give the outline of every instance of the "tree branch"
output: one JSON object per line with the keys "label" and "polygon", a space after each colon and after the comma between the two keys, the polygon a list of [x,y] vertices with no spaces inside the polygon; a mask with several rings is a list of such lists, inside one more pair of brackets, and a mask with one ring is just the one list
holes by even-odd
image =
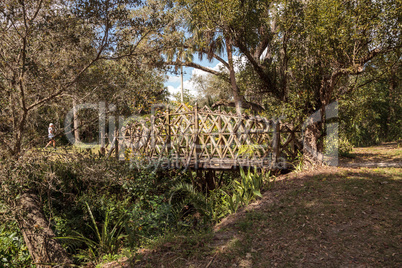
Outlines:
{"label": "tree branch", "polygon": [[[257,112],[260,112],[265,110],[263,107],[258,104],[244,100],[241,102],[243,110],[244,109],[250,109]],[[218,100],[220,101],[216,101],[211,107],[211,108],[215,108],[220,106],[233,107],[235,108],[236,107],[236,103],[234,101]]]}
{"label": "tree branch", "polygon": [[172,61],[168,61],[170,62],[165,62],[165,65],[181,66],[192,67],[203,71],[214,75],[221,76],[222,74],[222,72],[219,72],[209,68],[203,66],[199,64],[197,64],[193,62],[188,62]]}
{"label": "tree branch", "polygon": [[266,85],[267,91],[273,93],[277,98],[281,100],[283,96],[281,96],[281,94],[269,76],[265,71],[264,69],[256,60],[251,54],[250,52],[245,45],[241,42],[236,42],[236,45],[247,58],[254,68],[254,69],[262,81],[264,81]]}

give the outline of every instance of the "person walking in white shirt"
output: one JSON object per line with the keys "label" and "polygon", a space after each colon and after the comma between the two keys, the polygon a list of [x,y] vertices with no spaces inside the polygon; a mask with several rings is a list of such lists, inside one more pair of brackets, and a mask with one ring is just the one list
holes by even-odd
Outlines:
{"label": "person walking in white shirt", "polygon": [[48,131],[48,135],[49,141],[45,147],[45,149],[51,144],[53,143],[53,147],[55,151],[56,150],[55,141],[54,136],[55,138],[55,131],[53,123],[50,123],[49,126]]}

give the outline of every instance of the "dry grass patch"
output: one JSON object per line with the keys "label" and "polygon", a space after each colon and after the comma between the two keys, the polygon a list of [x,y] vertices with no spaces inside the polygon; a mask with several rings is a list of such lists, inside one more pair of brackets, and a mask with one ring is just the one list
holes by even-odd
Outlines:
{"label": "dry grass patch", "polygon": [[402,233],[400,220],[402,203],[401,194],[402,171],[398,168],[370,169],[321,168],[313,171],[281,176],[271,191],[265,192],[264,197],[236,214],[231,215],[214,229],[213,233],[205,236],[195,234],[184,237],[171,237],[168,246],[162,244],[154,248],[150,254],[139,254],[134,266],[141,267],[316,267],[400,267],[402,263],[401,252]]}

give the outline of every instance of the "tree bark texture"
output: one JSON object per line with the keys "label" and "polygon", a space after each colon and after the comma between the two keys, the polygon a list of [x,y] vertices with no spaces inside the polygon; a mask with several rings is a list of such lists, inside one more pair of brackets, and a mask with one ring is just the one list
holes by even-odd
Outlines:
{"label": "tree bark texture", "polygon": [[236,81],[233,59],[232,50],[232,44],[230,38],[226,38],[226,48],[228,57],[229,69],[230,81],[233,95],[235,104],[236,112],[239,116],[240,115],[242,114],[241,110],[242,104],[243,99],[241,98],[244,97],[240,95],[238,87]]}
{"label": "tree bark texture", "polygon": [[320,141],[323,124],[320,122],[318,122],[308,125],[304,131],[303,143],[303,151],[304,165],[308,166],[312,164],[315,165],[323,165],[323,149],[320,145]]}
{"label": "tree bark texture", "polygon": [[27,247],[37,267],[62,267],[67,267],[72,263],[67,253],[59,243],[54,239],[55,235],[40,208],[40,202],[36,194],[27,192],[21,195],[20,199],[18,200],[17,213],[17,219],[19,227],[22,233]]}
{"label": "tree bark texture", "polygon": [[78,118],[77,103],[77,97],[75,96],[73,96],[73,128],[75,141],[76,143],[80,142],[79,131],[79,122]]}

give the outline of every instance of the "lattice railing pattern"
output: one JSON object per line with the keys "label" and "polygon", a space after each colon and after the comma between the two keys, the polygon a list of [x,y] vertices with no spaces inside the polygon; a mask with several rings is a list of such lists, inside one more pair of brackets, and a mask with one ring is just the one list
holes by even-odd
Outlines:
{"label": "lattice railing pattern", "polygon": [[211,168],[224,169],[244,166],[271,167],[278,163],[278,157],[292,161],[296,156],[296,150],[300,148],[297,131],[291,127],[272,120],[257,116],[250,117],[246,116],[240,116],[222,111],[213,111],[206,107],[200,109],[196,106],[192,108],[181,105],[174,110],[168,108],[153,115],[149,118],[133,121],[122,129],[121,146],[130,149],[130,159],[145,159],[149,161],[157,162],[161,165],[171,167]]}

